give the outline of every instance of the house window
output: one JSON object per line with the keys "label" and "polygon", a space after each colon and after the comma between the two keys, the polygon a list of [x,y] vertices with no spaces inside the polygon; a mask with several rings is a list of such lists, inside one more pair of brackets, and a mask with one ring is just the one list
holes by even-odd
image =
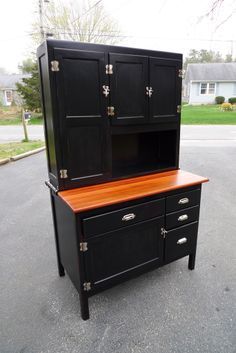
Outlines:
{"label": "house window", "polygon": [[7,90],[9,91],[6,91],[6,99],[7,103],[11,103],[13,99],[12,91],[11,90]]}
{"label": "house window", "polygon": [[214,95],[215,93],[215,88],[216,84],[214,83],[201,83],[200,86],[200,94],[205,95],[203,94]]}

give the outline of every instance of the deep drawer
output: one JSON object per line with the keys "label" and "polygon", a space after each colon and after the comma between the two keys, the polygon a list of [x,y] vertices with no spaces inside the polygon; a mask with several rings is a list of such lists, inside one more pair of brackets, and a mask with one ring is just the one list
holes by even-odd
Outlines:
{"label": "deep drawer", "polygon": [[193,223],[177,228],[179,229],[174,229],[168,232],[165,239],[165,262],[170,262],[182,257],[190,254],[194,252],[196,246],[198,227],[198,221]]}
{"label": "deep drawer", "polygon": [[83,229],[85,237],[89,237],[111,231],[129,225],[163,215],[165,210],[165,198],[139,204],[134,206],[124,208],[114,211],[91,217],[83,219]]}
{"label": "deep drawer", "polygon": [[201,204],[200,203],[200,189],[198,189],[191,191],[182,193],[177,195],[167,197],[166,200],[166,213],[175,211]]}
{"label": "deep drawer", "polygon": [[193,207],[184,209],[184,210],[179,211],[171,213],[166,215],[166,229],[177,228],[175,227],[181,226],[185,224],[190,223],[196,221],[198,221],[199,215],[199,206],[195,206]]}

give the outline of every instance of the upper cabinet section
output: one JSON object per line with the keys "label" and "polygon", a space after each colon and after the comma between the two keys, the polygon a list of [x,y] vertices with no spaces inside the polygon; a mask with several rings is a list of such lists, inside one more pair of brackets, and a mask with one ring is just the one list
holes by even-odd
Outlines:
{"label": "upper cabinet section", "polygon": [[150,112],[150,117],[151,121],[163,121],[169,119],[177,118],[179,111],[179,107],[181,104],[181,63],[176,60],[170,60],[162,59],[151,57],[149,66],[150,74],[150,84],[152,91],[152,95],[150,98],[150,102],[149,106]]}
{"label": "upper cabinet section", "polygon": [[105,73],[105,52],[99,52],[77,51],[69,50],[55,50],[55,60],[59,63],[58,66],[59,70],[56,76],[57,84],[57,91],[61,114],[63,112],[64,118],[103,118],[106,114],[106,99],[102,92],[102,86],[108,82],[108,78]]}
{"label": "upper cabinet section", "polygon": [[110,79],[110,90],[111,96],[110,101],[110,105],[114,107],[114,115],[111,119],[111,125],[137,123],[145,123],[148,119],[148,113],[147,98],[145,94],[145,88],[148,84],[148,58],[144,56],[131,55],[109,54],[109,62],[112,67],[112,73],[109,75]]}

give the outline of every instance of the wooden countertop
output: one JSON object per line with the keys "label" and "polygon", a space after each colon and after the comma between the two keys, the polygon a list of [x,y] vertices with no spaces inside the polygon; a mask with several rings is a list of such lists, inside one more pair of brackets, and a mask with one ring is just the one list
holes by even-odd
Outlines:
{"label": "wooden countertop", "polygon": [[157,194],[196,185],[209,181],[210,179],[180,170],[172,171],[132,178],[84,187],[58,192],[59,197],[64,200],[75,213],[77,213],[101,207],[119,203]]}

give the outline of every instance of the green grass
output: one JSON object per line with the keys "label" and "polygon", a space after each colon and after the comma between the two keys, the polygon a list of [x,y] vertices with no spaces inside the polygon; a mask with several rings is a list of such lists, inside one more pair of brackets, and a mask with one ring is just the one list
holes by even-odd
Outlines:
{"label": "green grass", "polygon": [[[0,116],[0,125],[22,125],[21,116],[17,115],[18,116],[8,117],[4,117],[4,118]],[[41,114],[33,114],[33,116],[28,123],[28,125],[41,125],[43,124],[43,120]]]}
{"label": "green grass", "polygon": [[219,105],[194,105],[196,106],[188,105],[183,105],[182,107],[181,122],[183,124],[217,124],[232,125],[236,124],[236,110],[232,111],[221,111]]}
{"label": "green grass", "polygon": [[42,141],[36,140],[38,141],[21,142],[17,142],[0,144],[0,159],[9,158],[25,152],[33,150],[38,148],[44,146],[44,142]]}
{"label": "green grass", "polygon": [[[0,109],[0,125],[20,125],[22,124],[21,117],[21,108],[17,107],[5,107],[1,106]],[[29,120],[28,124],[31,125],[39,125],[43,124],[42,114],[40,113],[32,113],[32,118]]]}

